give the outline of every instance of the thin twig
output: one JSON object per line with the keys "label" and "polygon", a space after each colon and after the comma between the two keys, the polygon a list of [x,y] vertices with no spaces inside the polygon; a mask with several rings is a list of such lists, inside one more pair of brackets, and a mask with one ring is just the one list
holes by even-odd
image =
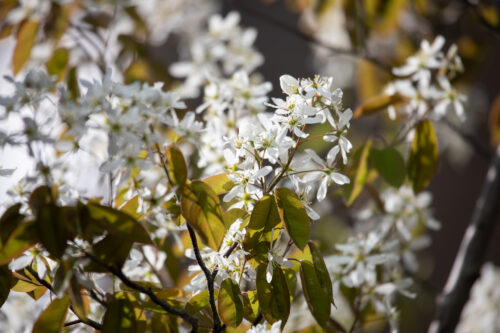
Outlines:
{"label": "thin twig", "polygon": [[480,270],[488,248],[500,210],[500,144],[497,148],[495,156],[491,162],[481,194],[477,201],[471,222],[466,231],[446,285],[441,295],[438,300],[438,307],[435,319],[432,323],[429,330],[431,332],[450,332],[454,331],[460,317],[463,308],[469,297],[470,290],[480,274]]}
{"label": "thin twig", "polygon": [[205,275],[207,282],[207,286],[209,294],[209,301],[211,309],[214,322],[214,326],[213,329],[215,333],[221,332],[221,326],[217,311],[215,302],[214,289],[214,282],[217,271],[215,269],[212,273],[206,266],[201,255],[197,241],[195,232],[193,228],[187,223],[186,223],[193,247],[193,251],[194,251],[197,262],[200,267]]}
{"label": "thin twig", "polygon": [[[39,277],[38,273],[35,271],[29,266],[25,267],[29,273],[32,274],[35,279],[42,285],[55,294],[55,291],[52,285],[48,282]],[[97,330],[102,330],[102,325],[99,323],[92,320],[88,318],[80,318],[81,323],[83,323]],[[76,314],[76,313],[74,309],[70,304],[70,308],[72,312]]]}
{"label": "thin twig", "polygon": [[188,322],[192,325],[192,332],[197,332],[198,326],[198,319],[190,314],[183,310],[177,309],[171,306],[159,298],[155,295],[151,288],[146,288],[136,283],[131,280],[119,269],[115,267],[109,265],[105,263],[93,255],[85,251],[84,250],[85,255],[90,259],[106,269],[111,273],[117,277],[127,286],[139,292],[147,295],[152,301],[158,305],[164,310],[172,314],[180,317]]}

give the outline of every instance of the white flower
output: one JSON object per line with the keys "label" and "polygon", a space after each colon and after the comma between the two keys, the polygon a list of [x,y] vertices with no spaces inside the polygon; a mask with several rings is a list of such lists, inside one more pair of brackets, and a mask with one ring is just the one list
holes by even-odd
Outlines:
{"label": "white flower", "polygon": [[347,153],[349,153],[352,148],[352,144],[345,136],[346,132],[350,125],[350,121],[353,115],[352,110],[348,109],[343,112],[337,111],[339,119],[338,125],[330,114],[327,118],[333,128],[333,132],[327,134],[322,138],[326,141],[331,142],[338,142],[338,146],[333,147],[331,151],[337,147],[339,148],[342,156],[343,163],[347,165]]}
{"label": "white flower", "polygon": [[319,177],[321,181],[319,187],[317,194],[317,200],[322,201],[326,197],[327,191],[327,187],[333,183],[337,184],[342,185],[350,183],[349,177],[335,171],[334,163],[337,155],[340,149],[337,145],[332,149],[331,149],[327,156],[327,162],[321,159],[314,151],[310,149],[306,149],[305,152],[307,153],[314,163],[315,163],[321,168],[316,172],[312,172],[306,176],[307,180],[312,180]]}
{"label": "white flower", "polygon": [[280,333],[281,331],[281,320],[280,320],[276,322],[268,329],[268,325],[265,321],[264,323],[253,326],[248,330],[247,329],[247,333]]}

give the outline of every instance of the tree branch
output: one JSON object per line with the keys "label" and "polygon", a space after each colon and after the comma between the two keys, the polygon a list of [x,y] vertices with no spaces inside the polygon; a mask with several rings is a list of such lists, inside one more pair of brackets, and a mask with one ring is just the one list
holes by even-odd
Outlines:
{"label": "tree branch", "polygon": [[109,265],[103,262],[99,259],[88,252],[84,251],[85,255],[92,260],[103,267],[116,276],[127,286],[141,293],[145,294],[155,303],[161,307],[167,312],[180,317],[188,322],[192,325],[192,332],[197,332],[198,328],[198,320],[197,318],[182,310],[177,309],[169,305],[155,295],[151,288],[146,288],[134,282],[127,277],[125,275],[121,270],[115,267]]}
{"label": "tree branch", "polygon": [[214,326],[213,329],[215,333],[221,332],[221,326],[215,302],[214,289],[214,281],[217,274],[217,270],[216,269],[212,272],[207,268],[201,256],[194,229],[187,223],[186,223],[193,247],[193,249],[198,264],[201,268],[206,278],[207,282],[207,286],[209,293],[209,301],[211,309],[214,322]]}
{"label": "tree branch", "polygon": [[438,307],[436,316],[430,327],[429,332],[453,332],[459,320],[463,308],[469,297],[470,290],[480,274],[480,269],[486,253],[500,209],[500,144],[497,148],[495,156],[491,162],[481,194],[477,201],[470,225],[467,229],[446,285],[438,301]]}
{"label": "tree branch", "polygon": [[[35,279],[42,285],[55,294],[55,292],[53,286],[48,282],[39,277],[38,273],[31,268],[31,266],[27,266],[26,268],[29,273],[32,274]],[[80,322],[92,327],[93,328],[97,330],[102,330],[102,325],[99,323],[92,320],[88,318],[79,318]],[[71,305],[70,304],[70,308],[72,312],[76,315],[76,313]]]}

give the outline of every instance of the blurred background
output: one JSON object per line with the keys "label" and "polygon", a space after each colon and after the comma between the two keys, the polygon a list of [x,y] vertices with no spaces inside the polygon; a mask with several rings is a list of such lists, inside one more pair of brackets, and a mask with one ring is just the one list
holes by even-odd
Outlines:
{"label": "blurred background", "polygon": [[[456,43],[466,71],[457,78],[456,85],[468,98],[466,105],[467,120],[462,124],[453,118],[447,119],[454,131],[445,122],[437,124],[440,152],[438,168],[429,188],[433,195],[434,216],[442,223],[441,230],[432,233],[432,245],[421,256],[422,265],[417,277],[417,284],[422,291],[416,300],[406,300],[411,311],[402,310],[402,332],[420,332],[426,329],[434,312],[434,298],[444,286],[465,230],[469,223],[486,174],[489,158],[484,152],[491,151],[500,140],[497,133],[500,121],[500,5],[498,1],[365,0],[226,0],[153,1],[138,6],[139,0],[127,2],[127,14],[133,28],[117,28],[122,23],[113,21],[115,3],[108,1],[84,2],[95,9],[84,19],[96,31],[113,23],[115,27],[103,42],[89,35],[80,41],[82,52],[67,69],[64,79],[69,81],[72,68],[78,67],[78,77],[85,78],[99,77],[104,66],[115,65],[114,75],[127,82],[141,80],[150,82],[163,81],[167,87],[175,85],[175,80],[168,73],[168,66],[187,53],[187,43],[203,27],[211,14],[218,12],[224,15],[233,10],[240,11],[243,26],[257,28],[256,48],[263,54],[265,62],[258,70],[266,81],[272,82],[274,88],[270,96],[280,97],[279,76],[286,73],[296,77],[331,76],[344,92],[344,105],[354,110],[369,98],[380,94],[391,79],[390,67],[402,65],[406,58],[418,50],[421,39],[433,40],[438,34],[446,38],[446,48]],[[0,1],[1,34],[0,49],[1,74],[13,74],[9,64],[15,41],[9,35],[13,28],[28,17],[35,16],[44,22],[45,35],[56,34],[68,7],[61,2],[32,0],[23,4],[32,10],[21,14],[20,18],[2,21],[10,10],[18,5],[18,1]],[[356,148],[369,137],[391,137],[397,129],[385,112],[353,120],[350,138]],[[330,213],[315,226],[315,236],[324,241],[340,239],[349,221],[342,203],[336,201]],[[500,229],[496,228],[486,260],[500,265]],[[20,152],[2,151],[0,164],[7,169]],[[33,61],[43,62],[52,57],[40,47],[32,53]],[[17,181],[16,177],[1,182],[0,200],[8,187]],[[189,102],[193,107],[200,103],[200,98]],[[471,141],[481,148],[482,153],[471,146]]]}

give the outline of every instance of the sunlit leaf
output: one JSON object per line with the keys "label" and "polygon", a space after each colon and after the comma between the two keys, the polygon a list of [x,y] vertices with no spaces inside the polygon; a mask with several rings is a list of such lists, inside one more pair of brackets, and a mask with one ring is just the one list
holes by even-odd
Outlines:
{"label": "sunlit leaf", "polygon": [[130,215],[110,207],[104,206],[94,203],[89,203],[87,206],[91,220],[95,222],[110,233],[114,234],[130,241],[149,244],[151,240],[148,233],[142,225]]}
{"label": "sunlit leaf", "polygon": [[[185,311],[191,314],[195,314],[203,309],[209,305],[209,294],[208,290],[205,290],[193,296],[186,304],[185,307]],[[219,291],[218,290],[214,290],[214,299],[217,299]]]}
{"label": "sunlit leaf", "polygon": [[217,195],[225,193],[232,189],[234,186],[234,184],[225,173],[223,174],[219,174],[203,179],[202,181],[210,186]]}
{"label": "sunlit leaf", "polygon": [[181,188],[183,187],[186,181],[187,177],[187,168],[185,160],[181,151],[174,145],[166,147],[166,157],[169,177],[173,184]]}
{"label": "sunlit leaf", "polygon": [[288,233],[293,241],[299,249],[303,250],[309,239],[310,229],[309,218],[303,204],[294,192],[287,188],[277,188],[275,191],[275,195],[281,219],[285,226]]}
{"label": "sunlit leaf", "polygon": [[413,186],[414,192],[419,192],[428,186],[435,172],[438,161],[438,146],[436,134],[432,122],[428,120],[426,120],[419,123],[416,128],[412,144],[408,165],[408,176]]}
{"label": "sunlit leaf", "polygon": [[361,192],[364,186],[367,177],[368,169],[368,158],[370,154],[370,150],[372,145],[372,141],[370,137],[364,145],[361,154],[356,173],[354,180],[353,187],[346,205],[350,206],[354,202]]}
{"label": "sunlit leaf", "polygon": [[108,303],[106,312],[103,319],[103,328],[102,333],[110,333],[121,332],[128,333],[137,333],[137,323],[133,304],[129,299],[125,298],[114,298]]}
{"label": "sunlit leaf", "polygon": [[37,239],[37,231],[34,222],[28,222],[20,225],[14,230],[7,240],[0,249],[0,265],[4,265],[10,262],[10,260],[19,256],[26,250],[32,247],[36,243]]}
{"label": "sunlit leaf", "polygon": [[64,48],[59,48],[54,51],[51,58],[47,61],[46,65],[47,71],[49,75],[56,75],[60,81],[64,75],[64,71],[68,63],[69,57],[69,51]]}
{"label": "sunlit leaf", "polygon": [[197,232],[203,242],[214,250],[218,250],[223,240],[226,229],[222,217],[222,213],[219,199],[216,194],[209,185],[201,181],[194,181],[189,184],[185,184],[181,200],[182,214],[186,220]]}
{"label": "sunlit leaf", "polygon": [[250,218],[247,228],[247,232],[243,244],[246,251],[253,251],[262,238],[264,234],[269,232],[280,223],[281,219],[279,213],[276,201],[273,195],[266,195],[259,200],[255,205]]}
{"label": "sunlit leaf", "polygon": [[241,293],[240,289],[237,283],[231,278],[227,278],[222,282],[219,293],[218,300],[218,310],[221,320],[228,326],[233,327],[237,327],[241,322],[243,318],[243,305]]}
{"label": "sunlit leaf", "polygon": [[25,63],[30,57],[31,51],[34,45],[39,25],[39,22],[28,20],[23,22],[19,28],[17,38],[17,42],[15,47],[13,56],[12,60],[12,64],[13,74],[15,75],[21,70]]}
{"label": "sunlit leaf", "polygon": [[35,323],[33,328],[32,333],[55,333],[62,332],[64,322],[68,308],[69,304],[69,296],[65,296],[59,299],[55,299],[41,314]]}

